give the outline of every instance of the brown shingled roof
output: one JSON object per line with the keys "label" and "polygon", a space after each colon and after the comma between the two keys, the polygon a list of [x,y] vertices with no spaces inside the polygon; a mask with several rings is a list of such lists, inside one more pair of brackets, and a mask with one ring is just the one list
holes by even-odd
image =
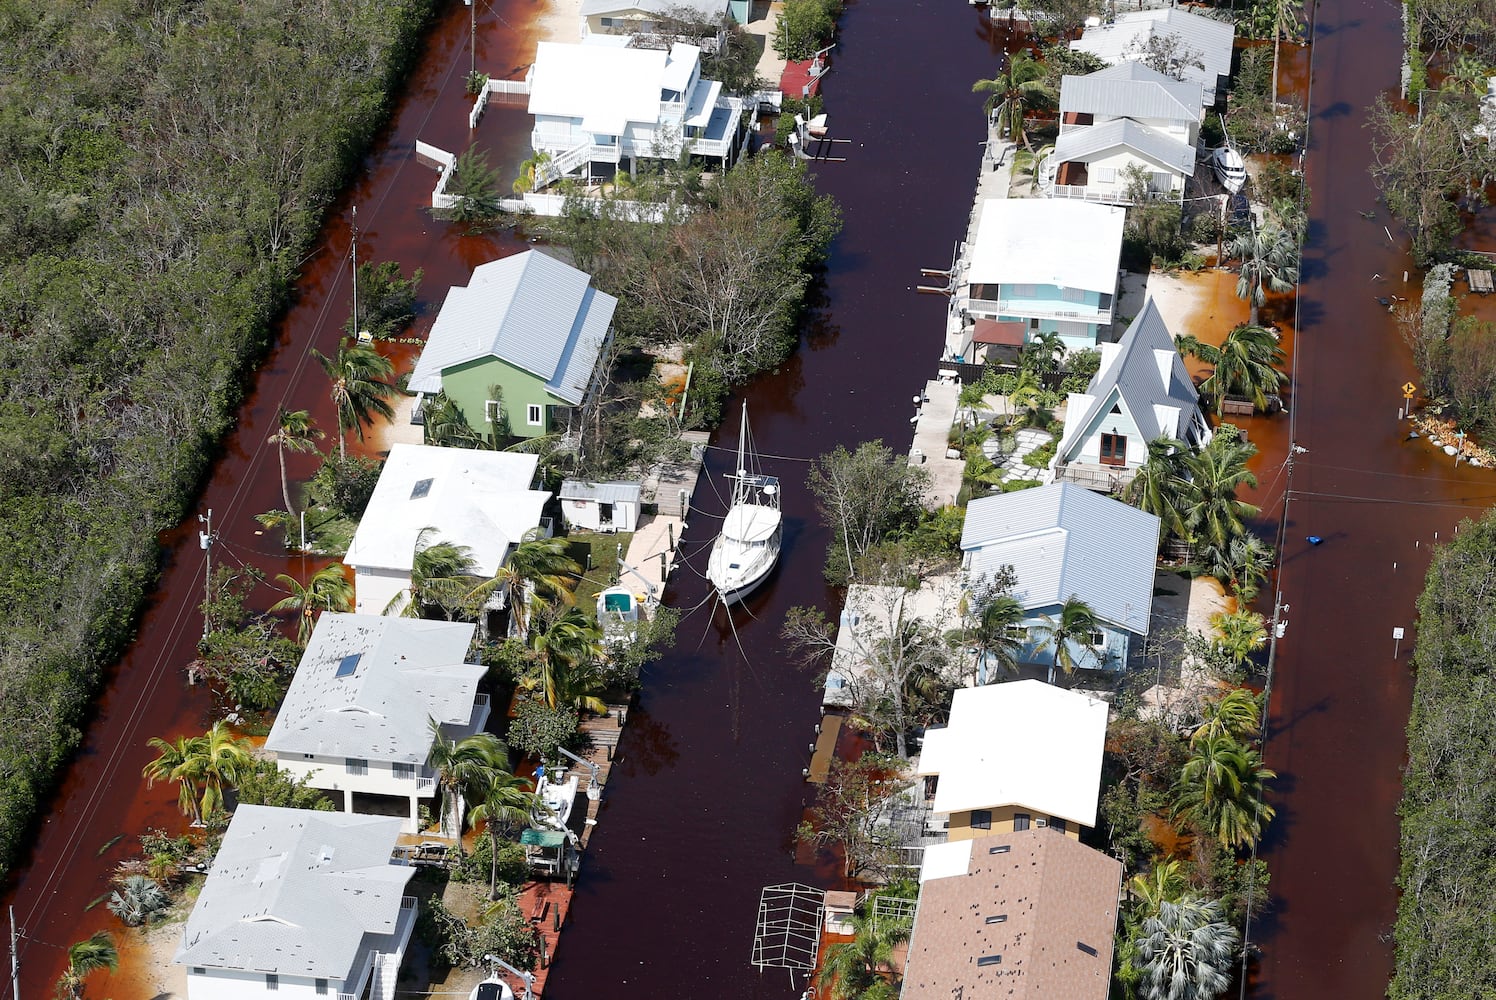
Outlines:
{"label": "brown shingled roof", "polygon": [[971,1000],[1043,998],[1066,1000],[1104,1000],[1108,991],[1122,867],[1118,861],[1051,829],[1035,829],[972,840],[967,874],[929,879],[922,885],[902,994],[903,1000]]}

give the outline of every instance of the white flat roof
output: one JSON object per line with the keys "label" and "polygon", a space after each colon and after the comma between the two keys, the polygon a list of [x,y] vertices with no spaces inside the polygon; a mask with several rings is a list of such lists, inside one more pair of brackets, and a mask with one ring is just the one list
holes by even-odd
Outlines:
{"label": "white flat roof", "polygon": [[426,542],[444,541],[469,547],[478,575],[491,576],[501,566],[510,545],[520,543],[525,532],[538,525],[549,492],[531,489],[538,462],[538,455],[404,444],[394,444],[344,562],[358,569],[387,569],[408,572],[412,567],[417,539],[425,527],[435,529]]}
{"label": "white flat roof", "polygon": [[684,91],[700,58],[699,47],[677,43],[669,50],[623,48],[610,44],[571,44],[540,42],[537,48],[528,109],[530,114],[582,119],[584,129],[620,135],[627,123],[656,124],[660,119],[660,107],[663,90]]}
{"label": "white flat roof", "polygon": [[939,776],[932,810],[943,814],[1016,805],[1092,828],[1095,824],[1108,713],[1107,703],[1082,693],[1061,689],[1037,680],[1023,680],[956,690],[948,726],[926,732],[916,774]]}
{"label": "white flat roof", "polygon": [[1024,284],[1051,285],[1109,293],[1115,291],[1125,217],[1124,208],[1078,201],[1018,198],[985,200],[967,277],[972,284]]}

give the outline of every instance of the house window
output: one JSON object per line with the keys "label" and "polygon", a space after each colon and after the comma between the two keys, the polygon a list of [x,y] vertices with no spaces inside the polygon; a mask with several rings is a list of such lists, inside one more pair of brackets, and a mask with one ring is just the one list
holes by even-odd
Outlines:
{"label": "house window", "polygon": [[1089,644],[1096,647],[1103,647],[1106,642],[1106,636],[1104,632],[1099,630],[1089,632]]}
{"label": "house window", "polygon": [[601,27],[608,28],[618,26],[620,19],[616,19],[608,16],[604,16],[599,18],[599,23]]}
{"label": "house window", "polygon": [[484,407],[484,420],[490,423],[496,423],[500,420],[502,413],[502,408],[500,400],[485,400]]}
{"label": "house window", "polygon": [[397,780],[414,780],[415,776],[415,765],[412,763],[403,763],[397,762],[392,764],[393,777]]}
{"label": "house window", "polygon": [[1030,826],[1031,815],[1024,813],[1015,813],[1013,820],[1013,828],[1015,832],[1020,832],[1028,830]]}
{"label": "house window", "polygon": [[205,967],[192,967],[191,974],[199,976],[207,974],[206,973]]}
{"label": "house window", "polygon": [[1005,631],[1008,638],[1020,642],[1027,641],[1029,635],[1027,626],[1020,624],[1012,624],[1007,626]]}
{"label": "house window", "polygon": [[317,995],[327,995],[329,992],[329,980],[320,978],[315,980],[315,990]]}
{"label": "house window", "polygon": [[1102,465],[1121,466],[1126,465],[1126,451],[1127,439],[1124,435],[1104,433],[1100,435],[1100,461]]}
{"label": "house window", "polygon": [[279,983],[278,974],[266,974],[265,979],[265,987],[267,991],[277,991]]}
{"label": "house window", "polygon": [[1117,178],[1117,167],[1090,166],[1088,173],[1095,182],[1111,185],[1115,183]]}
{"label": "house window", "polygon": [[537,404],[529,404],[527,407],[527,424],[530,426],[542,426],[542,407]]}
{"label": "house window", "polygon": [[346,758],[345,763],[346,773],[350,775],[360,776],[368,774],[368,761],[362,759]]}
{"label": "house window", "polygon": [[1075,303],[1084,303],[1085,299],[1085,290],[1075,288],[1063,287],[1061,290],[1061,296],[1064,301]]}
{"label": "house window", "polygon": [[1037,297],[1037,286],[1033,284],[1012,284],[1009,290],[1009,297],[1016,298],[1026,298],[1031,299]]}
{"label": "house window", "polygon": [[986,917],[984,922],[987,924],[998,924],[1006,921],[1006,914],[998,914],[996,915],[990,915]]}
{"label": "house window", "polygon": [[1050,828],[1062,834],[1067,832],[1066,820],[1055,817],[1049,817],[1049,824]]}
{"label": "house window", "polygon": [[987,955],[979,957],[976,964],[980,967],[992,966],[1001,964],[1002,957],[999,953],[992,955]]}
{"label": "house window", "polygon": [[971,829],[984,830],[990,830],[992,823],[992,814],[991,810],[972,810],[970,823]]}

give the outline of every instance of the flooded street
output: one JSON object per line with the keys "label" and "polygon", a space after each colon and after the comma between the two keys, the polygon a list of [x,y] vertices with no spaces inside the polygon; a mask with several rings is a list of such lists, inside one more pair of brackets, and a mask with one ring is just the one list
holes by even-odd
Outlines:
{"label": "flooded street", "polygon": [[[1407,441],[1408,424],[1397,420],[1403,383],[1417,379],[1407,350],[1379,297],[1419,295],[1418,275],[1403,286],[1406,242],[1380,202],[1369,174],[1365,111],[1378,94],[1397,87],[1401,37],[1400,6],[1390,2],[1322,0],[1314,30],[1311,142],[1306,169],[1313,195],[1298,324],[1293,437],[1303,449],[1294,469],[1280,580],[1287,632],[1278,645],[1265,759],[1280,775],[1272,798],[1279,811],[1261,851],[1270,866],[1275,909],[1251,931],[1264,956],[1250,986],[1253,996],[1278,1000],[1383,996],[1391,970],[1400,785],[1411,684],[1409,655],[1429,544],[1496,501],[1493,472],[1461,466],[1421,441]],[[1276,526],[1283,512],[1279,498],[1266,490],[1264,520]],[[1395,661],[1393,627],[1408,629]],[[1317,548],[1305,542],[1311,534],[1325,539]]]}

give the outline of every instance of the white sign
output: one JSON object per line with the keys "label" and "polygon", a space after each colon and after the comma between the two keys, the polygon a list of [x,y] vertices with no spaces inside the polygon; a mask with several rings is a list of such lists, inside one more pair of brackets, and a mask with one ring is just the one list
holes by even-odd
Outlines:
{"label": "white sign", "polygon": [[1401,640],[1404,636],[1405,632],[1403,627],[1395,627],[1393,630],[1393,636],[1395,640]]}

